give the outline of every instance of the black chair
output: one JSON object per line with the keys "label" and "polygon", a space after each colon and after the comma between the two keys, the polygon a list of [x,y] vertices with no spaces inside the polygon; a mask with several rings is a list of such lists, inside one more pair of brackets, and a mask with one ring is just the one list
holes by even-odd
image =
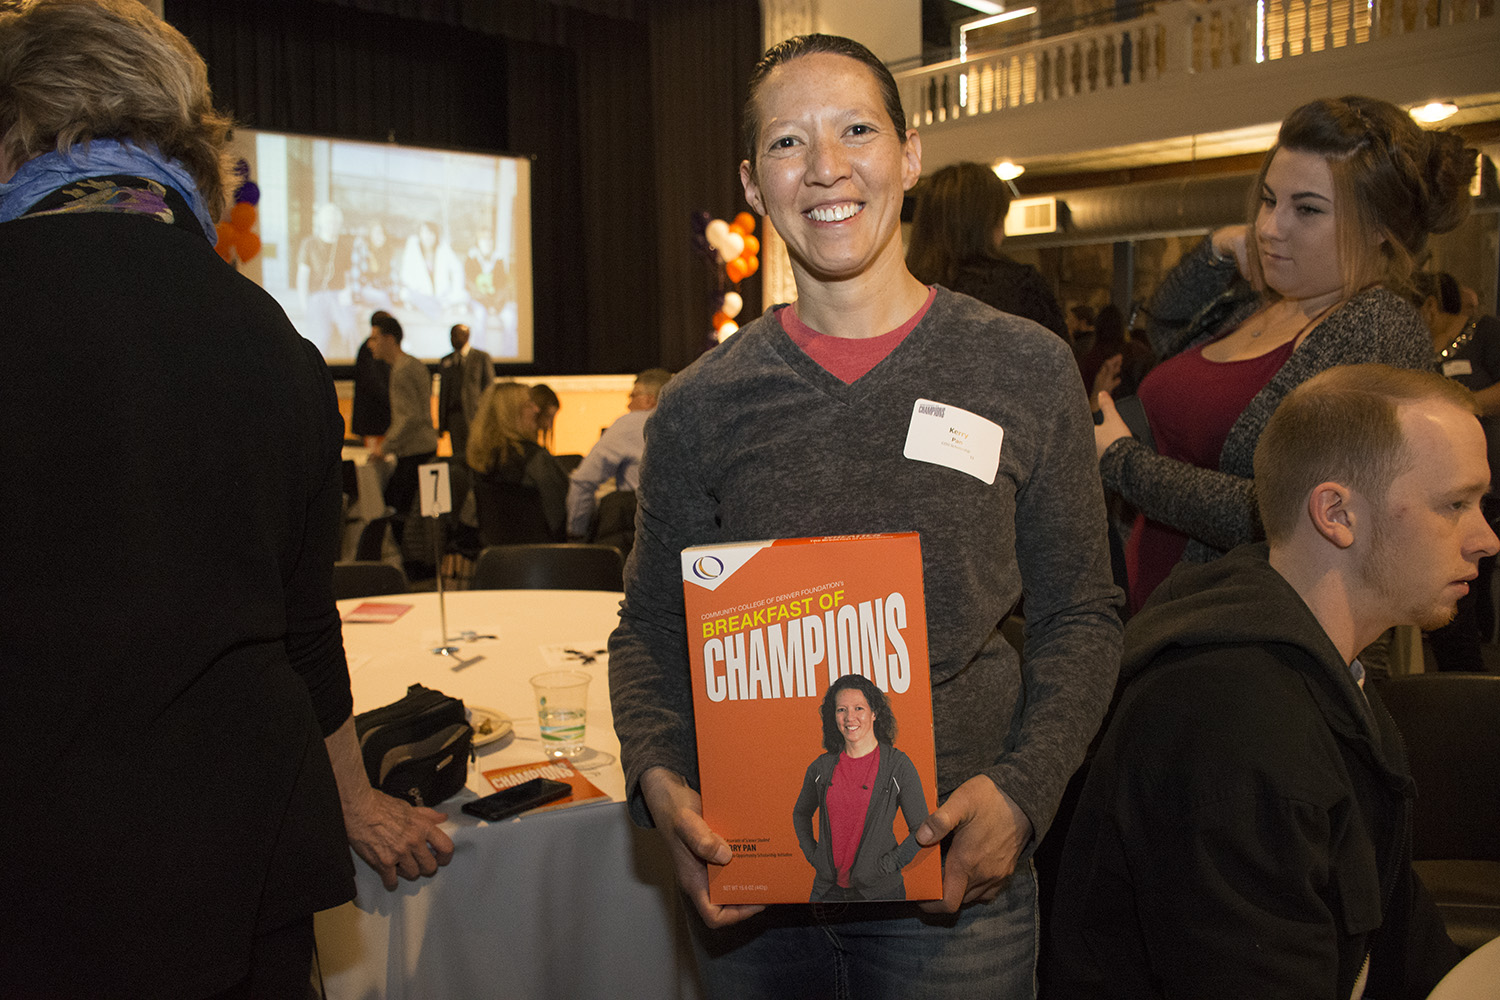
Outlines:
{"label": "black chair", "polygon": [[553,544],[504,545],[484,548],[477,562],[470,583],[470,589],[557,589],[619,591],[623,585],[623,561],[617,549],[605,545],[561,543]]}
{"label": "black chair", "polygon": [[336,600],[391,594],[403,594],[409,591],[408,581],[400,568],[388,563],[376,561],[335,562],[333,569],[333,591]]}
{"label": "black chair", "polygon": [[533,487],[505,483],[486,476],[475,476],[473,483],[480,540],[483,546],[530,544],[563,541],[549,526],[538,490]]}
{"label": "black chair", "polygon": [[599,502],[591,522],[589,538],[593,543],[610,545],[620,550],[623,559],[627,557],[632,546],[635,532],[636,493],[626,490],[617,490],[605,495]]}
{"label": "black chair", "polygon": [[1438,905],[1451,937],[1466,954],[1500,934],[1500,675],[1446,672],[1403,676],[1380,680],[1375,688],[1403,734],[1418,795],[1414,810],[1413,865]]}
{"label": "black chair", "polygon": [[392,512],[371,520],[362,529],[356,545],[355,560],[362,562],[379,562],[383,556],[385,538],[390,524],[395,516]]}

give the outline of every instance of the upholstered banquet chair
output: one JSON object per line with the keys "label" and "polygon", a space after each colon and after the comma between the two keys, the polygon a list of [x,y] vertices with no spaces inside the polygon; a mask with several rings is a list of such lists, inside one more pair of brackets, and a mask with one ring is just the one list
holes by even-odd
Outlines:
{"label": "upholstered banquet chair", "polygon": [[1394,677],[1378,682],[1378,692],[1402,732],[1417,790],[1414,817],[1413,864],[1438,906],[1452,938],[1466,954],[1500,935],[1500,675],[1444,672]]}
{"label": "upholstered banquet chair", "polygon": [[480,555],[470,582],[470,589],[562,589],[620,591],[623,585],[623,562],[617,549],[607,545],[560,543],[554,544],[500,545],[485,548]]}

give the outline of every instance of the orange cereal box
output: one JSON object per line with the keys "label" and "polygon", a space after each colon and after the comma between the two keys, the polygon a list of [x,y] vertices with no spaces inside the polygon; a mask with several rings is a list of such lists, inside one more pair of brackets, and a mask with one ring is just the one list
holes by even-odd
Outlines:
{"label": "orange cereal box", "polygon": [[711,901],[721,904],[940,898],[940,853],[917,845],[913,833],[938,802],[920,541],[915,533],[776,540],[684,549],[682,563],[703,808],[707,823],[728,841],[735,855],[728,866],[709,866]]}

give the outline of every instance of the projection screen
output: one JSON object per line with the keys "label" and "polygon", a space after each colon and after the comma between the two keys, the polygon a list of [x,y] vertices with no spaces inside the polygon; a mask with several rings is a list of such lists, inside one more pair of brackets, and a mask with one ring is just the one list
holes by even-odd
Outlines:
{"label": "projection screen", "polygon": [[239,269],[276,298],[301,333],[315,344],[331,364],[350,363],[369,332],[369,316],[378,309],[390,312],[403,324],[405,352],[431,362],[451,352],[449,329],[458,322],[470,326],[471,344],[502,364],[533,361],[530,202],[530,163],[528,159],[238,129],[231,144],[232,155],[248,162],[250,179],[260,188],[257,227],[263,249]]}

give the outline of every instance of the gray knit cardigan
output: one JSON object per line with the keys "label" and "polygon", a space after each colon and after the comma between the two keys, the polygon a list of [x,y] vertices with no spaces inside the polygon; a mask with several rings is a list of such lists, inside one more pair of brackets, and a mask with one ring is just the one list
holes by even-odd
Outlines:
{"label": "gray knit cardigan", "polygon": [[[1263,537],[1253,494],[1253,453],[1261,432],[1278,404],[1294,387],[1323,370],[1340,365],[1376,362],[1409,369],[1430,369],[1432,354],[1427,329],[1416,310],[1398,295],[1379,287],[1356,294],[1312,330],[1268,384],[1253,398],[1230,429],[1216,471],[1158,455],[1132,436],[1113,443],[1099,460],[1105,488],[1116,491],[1152,520],[1177,528],[1191,537],[1183,559],[1198,562],[1210,561],[1237,544]],[[1224,335],[1267,302],[1241,278],[1233,260],[1217,260],[1207,239],[1168,274],[1150,304],[1147,333],[1152,349],[1161,361]],[[1216,314],[1224,319],[1204,325],[1204,316]]]}

